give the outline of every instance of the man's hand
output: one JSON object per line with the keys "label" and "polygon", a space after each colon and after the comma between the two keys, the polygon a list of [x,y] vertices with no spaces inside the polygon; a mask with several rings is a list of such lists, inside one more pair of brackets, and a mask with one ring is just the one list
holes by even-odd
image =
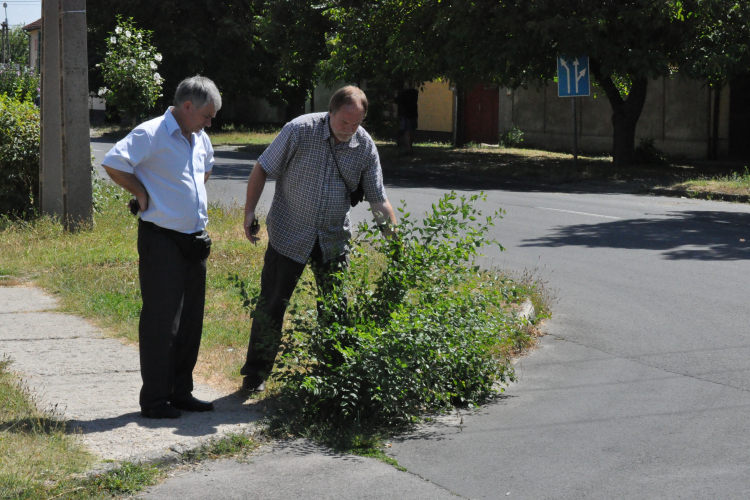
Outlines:
{"label": "man's hand", "polygon": [[135,196],[140,206],[140,211],[143,212],[147,210],[149,205],[149,196],[144,186],[137,178],[134,174],[121,171],[112,168],[105,165],[102,165],[109,176],[114,182]]}
{"label": "man's hand", "polygon": [[259,222],[255,216],[255,211],[246,212],[243,226],[246,237],[249,241],[255,244],[261,239],[257,237],[257,235],[260,229],[260,225]]}
{"label": "man's hand", "polygon": [[396,220],[395,215],[391,206],[387,199],[379,203],[371,203],[370,206],[376,223],[381,230],[388,238],[396,235]]}
{"label": "man's hand", "polygon": [[255,215],[255,210],[264,187],[267,175],[260,163],[256,163],[249,177],[246,193],[245,218],[243,226],[247,239],[255,244],[260,240],[257,237],[260,227]]}
{"label": "man's hand", "polygon": [[146,191],[145,190],[141,193],[136,195],[136,200],[137,198],[140,208],[140,212],[144,212],[148,209],[149,203],[149,197]]}

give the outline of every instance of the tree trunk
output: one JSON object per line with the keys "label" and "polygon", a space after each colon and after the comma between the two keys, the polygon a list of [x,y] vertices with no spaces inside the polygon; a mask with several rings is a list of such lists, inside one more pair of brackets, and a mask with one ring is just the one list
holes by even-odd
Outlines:
{"label": "tree trunk", "polygon": [[305,113],[305,106],[307,95],[306,90],[299,88],[291,89],[287,97],[287,105],[285,111],[285,121],[288,122]]}
{"label": "tree trunk", "polygon": [[613,164],[621,166],[633,164],[635,151],[635,130],[646,99],[648,84],[648,80],[644,77],[634,79],[628,97],[624,100],[610,76],[602,77],[598,61],[591,60],[590,64],[592,73],[607,96],[613,111],[612,119],[614,131],[613,138]]}

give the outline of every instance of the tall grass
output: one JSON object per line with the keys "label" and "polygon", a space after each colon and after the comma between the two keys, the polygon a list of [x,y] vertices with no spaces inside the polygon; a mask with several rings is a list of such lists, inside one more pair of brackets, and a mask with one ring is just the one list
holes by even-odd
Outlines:
{"label": "tall grass", "polygon": [[717,175],[709,177],[702,177],[694,179],[690,179],[680,184],[673,187],[690,190],[692,189],[700,191],[720,192],[730,194],[750,195],[750,169],[746,166],[744,169],[744,173],[736,172],[726,175]]}
{"label": "tall grass", "polygon": [[78,443],[74,437],[66,434],[66,425],[53,409],[43,410],[36,405],[34,397],[25,387],[22,380],[10,371],[11,363],[8,358],[1,358],[0,363],[0,499],[23,498],[33,497],[35,491],[42,490],[44,482],[55,482],[63,479],[73,473],[81,472],[92,463],[93,457]]}

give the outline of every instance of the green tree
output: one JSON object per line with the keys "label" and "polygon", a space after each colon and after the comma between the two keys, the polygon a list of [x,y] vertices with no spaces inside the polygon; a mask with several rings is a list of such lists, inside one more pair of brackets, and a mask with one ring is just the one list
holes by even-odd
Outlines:
{"label": "green tree", "polygon": [[9,34],[11,62],[23,66],[27,66],[29,62],[29,39],[27,34],[22,29],[23,25],[18,25],[10,27]]}
{"label": "green tree", "polygon": [[264,0],[255,19],[255,36],[258,43],[275,58],[274,71],[277,81],[269,96],[273,102],[284,103],[287,107],[287,121],[303,113],[305,102],[311,95],[317,83],[321,61],[327,59],[328,55],[325,36],[331,25],[325,13],[328,4],[311,2],[308,0]]}
{"label": "green tree", "polygon": [[158,65],[162,60],[162,56],[150,42],[151,33],[136,28],[132,20],[124,20],[118,16],[117,25],[107,38],[107,50],[103,62],[97,66],[101,68],[105,84],[109,86],[100,88],[97,94],[120,109],[127,112],[132,119],[132,126],[136,126],[138,118],[149,109],[153,107],[162,89],[163,79],[157,71]]}
{"label": "green tree", "polygon": [[[89,26],[89,66],[102,61],[106,50],[106,34],[115,27],[115,13],[133,19],[138,25],[153,32],[152,40],[169,63],[159,69],[164,81],[162,107],[169,105],[179,82],[187,77],[199,74],[212,78],[222,93],[224,108],[218,116],[217,123],[231,111],[232,103],[247,97],[272,97],[278,81],[276,77],[276,58],[263,48],[254,35],[254,21],[259,9],[257,0],[218,0],[199,2],[187,2],[175,0],[87,0],[87,18]],[[90,88],[97,88],[103,85],[99,75],[92,73],[90,77]]]}
{"label": "green tree", "polygon": [[327,65],[327,74],[364,73],[369,69],[413,74],[418,81],[444,76],[463,88],[478,81],[516,88],[549,83],[555,78],[557,56],[587,54],[590,60],[592,75],[605,92],[613,110],[613,156],[616,164],[629,164],[633,161],[635,128],[644,104],[650,79],[669,75],[678,70],[690,76],[719,80],[734,72],[748,69],[749,5],[735,0],[477,0],[470,2],[459,0],[365,0],[341,6],[333,12],[338,34],[332,41],[332,59]]}

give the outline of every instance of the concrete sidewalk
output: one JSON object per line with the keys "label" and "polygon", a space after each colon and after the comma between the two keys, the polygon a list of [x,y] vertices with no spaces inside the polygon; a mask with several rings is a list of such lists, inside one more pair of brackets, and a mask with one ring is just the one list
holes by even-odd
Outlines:
{"label": "concrete sidewalk", "polygon": [[193,393],[196,397],[215,401],[215,412],[199,413],[184,412],[181,418],[173,420],[149,420],[141,417],[138,399],[141,382],[137,347],[125,345],[121,340],[105,337],[102,332],[81,318],[55,312],[57,304],[54,298],[32,287],[0,287],[0,356],[7,355],[14,361],[10,369],[20,374],[45,408],[54,407],[69,421],[87,447],[104,460],[157,460],[197,446],[208,439],[249,429],[262,417],[261,409],[237,396],[222,394],[207,386],[198,385]]}
{"label": "concrete sidewalk", "polygon": [[[149,420],[141,417],[137,398],[141,384],[137,349],[110,338],[81,318],[56,312],[56,299],[32,287],[0,287],[0,354],[13,358],[11,369],[21,375],[44,407],[56,407],[78,432],[82,443],[104,460],[157,461],[177,459],[180,452],[196,447],[208,439],[252,428],[262,416],[262,410],[234,395],[223,395],[206,386],[197,386],[194,395],[215,401],[216,411],[206,413],[187,413],[175,420]],[[158,499],[262,499],[305,498],[349,499],[406,498],[415,499],[440,499],[459,498],[456,494],[425,479],[376,460],[338,453],[301,439],[268,443],[246,460],[206,461],[159,485],[150,488],[137,496]]]}

